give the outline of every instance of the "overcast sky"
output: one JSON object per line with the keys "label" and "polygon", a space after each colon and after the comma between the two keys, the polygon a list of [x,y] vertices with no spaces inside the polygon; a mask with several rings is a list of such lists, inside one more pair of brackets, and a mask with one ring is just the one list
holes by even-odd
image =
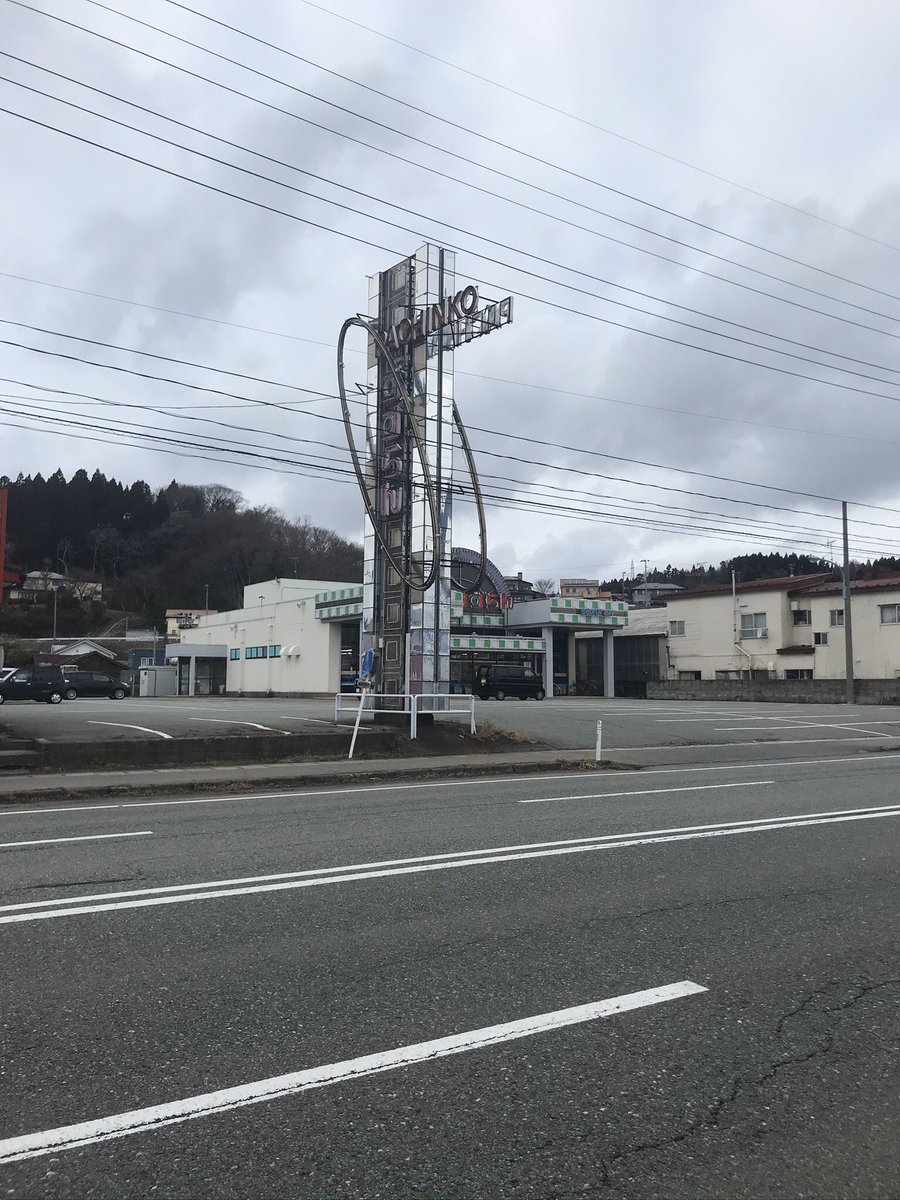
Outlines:
{"label": "overcast sky", "polygon": [[[366,308],[367,278],[430,239],[457,248],[457,282],[477,281],[484,295],[515,295],[515,324],[457,352],[456,400],[471,431],[488,492],[526,499],[526,509],[489,508],[489,554],[503,571],[528,577],[614,574],[777,549],[840,554],[836,503],[701,477],[694,471],[849,501],[857,557],[900,552],[900,155],[897,73],[900,9],[895,2],[608,3],[604,0],[411,2],[190,0],[195,13],[165,0],[35,0],[32,8],[0,0],[0,107],[0,147],[4,187],[0,191],[1,474],[99,469],[126,482],[227,482],[247,498],[360,539],[362,518],[334,402],[292,388],[335,393],[334,345],[343,318]],[[71,107],[74,103],[226,161],[213,162]],[[469,506],[456,507],[454,543],[476,544]],[[309,61],[303,62],[194,14],[202,11]],[[302,473],[312,454],[335,459],[329,476]],[[236,394],[228,397],[138,376],[136,371]],[[193,127],[198,133],[122,103],[122,98]],[[237,459],[230,449],[291,460]],[[147,352],[202,365],[199,369],[145,356]],[[158,27],[164,34],[112,13],[111,7]]]}

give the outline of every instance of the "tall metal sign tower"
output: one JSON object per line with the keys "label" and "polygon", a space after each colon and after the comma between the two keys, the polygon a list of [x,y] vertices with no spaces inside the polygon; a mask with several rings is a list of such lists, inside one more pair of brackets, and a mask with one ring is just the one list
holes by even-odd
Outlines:
{"label": "tall metal sign tower", "polygon": [[[479,514],[482,563],[486,560],[485,522],[474,462],[454,400],[454,351],[460,345],[512,321],[512,297],[483,305],[473,284],[457,290],[454,253],[429,243],[390,269],[370,278],[368,317],[351,317],[343,325],[338,344],[338,380],[348,441],[365,508],[362,651],[373,650],[377,690],[385,695],[449,692],[450,592],[455,583],[451,578],[453,454],[456,437],[465,455]],[[344,343],[354,325],[368,334],[368,361],[365,394],[365,447],[360,453],[353,434],[354,421],[345,384]]]}

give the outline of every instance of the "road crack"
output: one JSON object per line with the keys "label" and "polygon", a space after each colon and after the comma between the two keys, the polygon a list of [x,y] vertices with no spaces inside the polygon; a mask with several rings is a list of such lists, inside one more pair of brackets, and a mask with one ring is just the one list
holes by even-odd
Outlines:
{"label": "road crack", "polygon": [[[724,1115],[740,1098],[761,1087],[786,1070],[797,1067],[828,1054],[834,1045],[834,1030],[828,1029],[813,1033],[813,1044],[805,1049],[782,1053],[765,1069],[749,1077],[736,1075],[722,1094],[709,1103],[705,1113],[691,1120],[681,1129],[664,1137],[644,1142],[640,1141],[616,1151],[598,1164],[603,1186],[619,1191],[613,1180],[614,1171],[627,1159],[644,1154],[668,1149],[704,1132],[717,1129]],[[867,997],[884,989],[900,986],[900,978],[889,978],[878,982],[866,983],[837,979],[806,993],[798,1004],[779,1017],[773,1031],[774,1039],[779,1042],[790,1036],[787,1028],[791,1022],[804,1015],[813,1013],[821,1017],[834,1017],[851,1009]],[[814,1003],[838,989],[852,992],[843,1002],[814,1008]]]}

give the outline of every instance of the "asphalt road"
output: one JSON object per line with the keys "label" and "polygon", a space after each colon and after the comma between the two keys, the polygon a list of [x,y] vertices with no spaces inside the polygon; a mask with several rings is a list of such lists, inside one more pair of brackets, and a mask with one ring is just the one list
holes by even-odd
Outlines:
{"label": "asphalt road", "polygon": [[3,1044],[0,1186],[7,1197],[489,1196],[896,1196],[900,1190],[900,965],[897,952],[900,759],[886,754],[862,759],[660,768],[598,776],[554,776],[325,789],[269,796],[204,796],[0,809],[0,1004]]}
{"label": "asphalt road", "polygon": [[[900,748],[900,709],[896,706],[809,705],[638,701],[620,699],[558,698],[540,701],[476,701],[476,722],[481,729],[487,723],[553,748],[586,749],[595,745],[597,720],[603,721],[603,742],[610,752],[626,756],[630,750],[655,747],[691,753],[713,747],[757,746],[768,743],[840,753],[855,749]],[[0,728],[21,737],[61,740],[154,740],[164,737],[235,735],[269,731],[297,732],[331,727],[334,717],[334,700],[309,700],[290,698],[128,699],[122,701],[81,699],[54,706],[30,703],[6,703],[0,710]]]}

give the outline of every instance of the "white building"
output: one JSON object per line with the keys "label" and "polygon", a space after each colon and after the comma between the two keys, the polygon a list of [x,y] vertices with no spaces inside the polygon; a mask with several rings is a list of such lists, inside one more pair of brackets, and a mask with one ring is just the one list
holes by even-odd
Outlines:
{"label": "white building", "polygon": [[[302,694],[335,693],[341,689],[342,658],[355,679],[358,658],[361,588],[342,581],[277,579],[245,586],[243,608],[197,616],[195,628],[183,631],[181,643],[167,647],[167,659],[179,663],[179,695],[231,693],[236,694],[298,693]],[[332,597],[332,602],[322,601],[317,620],[317,597]],[[320,619],[326,608],[333,620]]]}
{"label": "white building", "polygon": [[[167,660],[178,663],[180,695],[235,694],[330,694],[355,688],[359,665],[362,585],[338,581],[276,579],[246,586],[242,609],[198,616],[196,628],[182,632],[182,642],[166,647]],[[546,695],[565,690],[576,677],[576,630],[606,631],[599,649],[606,694],[614,694],[613,631],[628,625],[627,605],[618,601],[551,598],[516,603],[504,589],[503,577],[492,566],[488,592],[451,593],[451,689],[458,692],[469,691],[477,663],[503,661],[527,664],[543,676]]]}
{"label": "white building", "polygon": [[[841,583],[829,574],[738,583],[733,594],[731,585],[712,585],[671,596],[667,599],[669,678],[713,680],[752,678],[789,679],[841,679],[845,677],[844,612]],[[851,589],[854,674],[857,679],[900,679],[900,574],[852,582]]]}

